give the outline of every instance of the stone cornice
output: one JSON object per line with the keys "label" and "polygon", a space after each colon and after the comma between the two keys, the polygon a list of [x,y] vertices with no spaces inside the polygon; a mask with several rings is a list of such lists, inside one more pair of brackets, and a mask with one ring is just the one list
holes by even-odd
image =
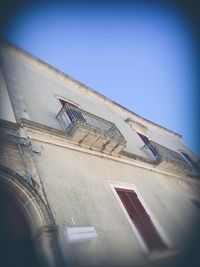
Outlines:
{"label": "stone cornice", "polygon": [[135,154],[129,153],[124,151],[120,154],[118,156],[114,155],[109,155],[104,153],[91,150],[78,145],[68,138],[65,132],[60,130],[55,129],[50,127],[21,118],[18,122],[19,127],[23,130],[24,129],[27,134],[27,138],[33,141],[50,144],[67,148],[71,150],[79,151],[79,152],[93,155],[99,157],[114,161],[121,163],[124,163],[129,165],[133,165],[140,168],[152,171],[169,176],[175,177],[181,179],[189,179],[185,176],[182,176],[169,172],[162,170],[157,168],[156,163]]}

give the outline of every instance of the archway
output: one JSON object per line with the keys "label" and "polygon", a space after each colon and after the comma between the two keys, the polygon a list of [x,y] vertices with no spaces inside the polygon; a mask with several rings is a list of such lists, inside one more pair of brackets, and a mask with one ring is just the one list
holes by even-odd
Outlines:
{"label": "archway", "polygon": [[40,193],[29,185],[29,183],[21,176],[12,170],[4,166],[0,165],[0,243],[0,252],[2,256],[0,260],[0,266],[9,267],[27,267],[56,266],[58,261],[57,256],[57,249],[56,245],[57,235],[57,228],[55,224],[50,210],[48,206],[41,197],[41,191]]}
{"label": "archway", "polygon": [[12,197],[4,190],[0,186],[0,212],[1,216],[0,225],[0,240],[1,262],[1,266],[8,267],[39,267],[41,266],[38,260],[33,244],[31,237],[31,231],[29,227],[28,223],[26,219]]}

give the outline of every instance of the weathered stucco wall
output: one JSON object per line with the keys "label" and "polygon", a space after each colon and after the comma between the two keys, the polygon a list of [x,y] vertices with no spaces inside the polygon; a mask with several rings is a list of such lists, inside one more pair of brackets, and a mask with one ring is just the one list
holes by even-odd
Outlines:
{"label": "weathered stucco wall", "polygon": [[[177,151],[180,149],[187,151],[187,153],[193,157],[191,153],[183,143],[179,137],[143,119],[142,118],[127,111],[86,89],[84,87],[68,78],[61,75],[47,66],[12,48],[6,48],[2,56],[4,71],[8,87],[13,89],[13,98],[16,98],[16,91],[18,96],[21,95],[20,100],[21,102],[16,109],[18,116],[24,117],[36,122],[58,129],[62,129],[60,123],[56,120],[56,116],[60,110],[60,106],[57,97],[63,97],[78,104],[83,109],[108,120],[115,123],[124,136],[127,141],[126,151],[134,153],[141,156],[146,157],[146,154],[140,149],[144,144],[137,135],[135,131],[124,121],[130,117],[148,128],[148,132],[149,138],[167,147]],[[16,102],[20,102],[18,98]]]}
{"label": "weathered stucco wall", "polygon": [[17,121],[15,119],[15,118],[13,110],[8,93],[4,79],[1,70],[0,73],[0,119],[2,119],[13,122]]}
{"label": "weathered stucco wall", "polygon": [[[178,135],[160,127],[136,115],[87,89],[78,82],[66,77],[44,64],[11,47],[6,47],[2,54],[2,61],[4,80],[1,75],[0,108],[2,118],[9,121],[15,121],[13,110],[17,119],[24,118],[29,120],[29,124],[21,120],[16,125],[16,139],[20,135],[26,142],[26,146],[21,145],[22,151],[26,157],[32,177],[40,186],[40,190],[44,187],[51,209],[60,232],[60,239],[63,255],[74,266],[96,266],[101,265],[110,266],[131,266],[141,264],[146,264],[150,266],[147,260],[149,255],[145,253],[135,233],[131,227],[112,190],[111,185],[126,186],[132,186],[136,187],[159,226],[163,229],[166,242],[173,251],[181,251],[182,247],[190,243],[191,235],[197,227],[198,223],[197,219],[199,211],[191,200],[199,197],[199,183],[187,177],[169,176],[170,168],[164,172],[160,171],[154,165],[120,155],[116,156],[95,152],[77,145],[65,138],[63,133],[52,129],[63,130],[56,116],[61,108],[57,97],[61,97],[76,103],[83,109],[98,116],[115,123],[127,141],[126,151],[145,157],[148,156],[140,149],[144,144],[135,131],[125,120],[130,118],[147,127],[149,138],[162,145],[177,151],[181,148],[191,154],[185,146]],[[11,169],[26,178],[26,167],[17,143],[10,143],[8,139],[1,141],[0,164]],[[94,226],[98,236],[93,240],[87,240],[73,244],[69,243],[64,232],[66,227]],[[34,122],[51,127],[51,128],[36,125]],[[30,141],[34,150],[31,152]],[[151,266],[155,266],[155,262],[151,262]]]}
{"label": "weathered stucco wall", "polygon": [[64,224],[68,227],[79,226],[94,226],[97,232],[98,236],[95,240],[70,245],[64,237],[65,250],[68,259],[77,262],[87,265],[100,262],[105,264],[111,263],[118,266],[125,266],[132,263],[145,263],[145,258],[141,246],[137,239],[119,205],[111,189],[110,183],[117,183],[123,185],[135,185],[158,222],[175,248],[188,244],[191,236],[191,232],[197,227],[196,217],[198,213],[197,209],[191,201],[189,196],[194,195],[196,186],[188,183],[176,178],[167,176],[131,165],[73,150],[47,143],[35,142],[37,146],[42,147],[41,154],[36,156],[42,176],[44,180],[44,187],[57,223],[60,225]]}

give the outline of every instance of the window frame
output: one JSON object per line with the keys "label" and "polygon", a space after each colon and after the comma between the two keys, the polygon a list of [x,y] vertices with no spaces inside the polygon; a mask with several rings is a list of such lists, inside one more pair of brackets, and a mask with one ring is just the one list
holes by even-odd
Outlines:
{"label": "window frame", "polygon": [[[78,109],[81,109],[80,105],[79,105],[76,103],[66,98],[56,95],[55,94],[58,103],[60,107],[61,110],[63,107],[63,106],[60,100],[64,101],[70,104]],[[70,118],[66,113],[65,116],[65,117],[69,124],[72,122]]]}
{"label": "window frame", "polygon": [[[127,190],[132,190],[136,193],[139,200],[143,206],[145,210],[150,217],[153,224],[165,245],[166,245],[166,251],[169,249],[173,248],[172,242],[171,241],[168,237],[167,235],[154,216],[150,209],[146,203],[146,202],[135,185],[134,184],[130,184],[119,182],[112,182],[114,181],[110,182],[109,183],[112,191],[118,203],[128,222],[131,228],[139,242],[142,249],[145,254],[151,254],[152,251],[147,247],[147,245],[143,239],[142,235],[140,234],[130,217],[128,213],[115,188],[119,188]],[[158,253],[162,251],[158,250]]]}
{"label": "window frame", "polygon": [[181,155],[192,168],[193,169],[197,171],[199,170],[199,169],[196,162],[194,161],[188,153],[183,150],[179,150],[179,151]]}
{"label": "window frame", "polygon": [[60,101],[61,100],[65,101],[74,106],[80,109],[81,108],[80,105],[75,102],[72,101],[66,98],[61,96],[55,95],[56,98],[60,108],[64,107],[63,106]]}
{"label": "window frame", "polygon": [[150,140],[147,135],[141,134],[141,133],[136,131],[137,134],[140,138],[144,144],[144,146],[148,146],[148,147],[151,152],[154,158],[155,157],[159,157],[159,153],[156,148],[157,147],[155,147],[151,144]]}

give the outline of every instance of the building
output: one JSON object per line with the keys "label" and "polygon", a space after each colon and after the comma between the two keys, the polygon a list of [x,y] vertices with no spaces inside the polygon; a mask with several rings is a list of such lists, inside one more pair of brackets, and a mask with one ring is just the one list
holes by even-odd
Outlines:
{"label": "building", "polygon": [[1,248],[6,266],[84,266],[173,266],[183,262],[182,254],[186,256],[198,228],[199,216],[199,163],[197,158],[183,142],[180,135],[147,120],[114,102],[40,60],[9,44],[4,44],[1,49],[0,110],[1,119],[0,138],[1,145],[0,162],[0,171],[1,211],[4,215],[1,224]]}

